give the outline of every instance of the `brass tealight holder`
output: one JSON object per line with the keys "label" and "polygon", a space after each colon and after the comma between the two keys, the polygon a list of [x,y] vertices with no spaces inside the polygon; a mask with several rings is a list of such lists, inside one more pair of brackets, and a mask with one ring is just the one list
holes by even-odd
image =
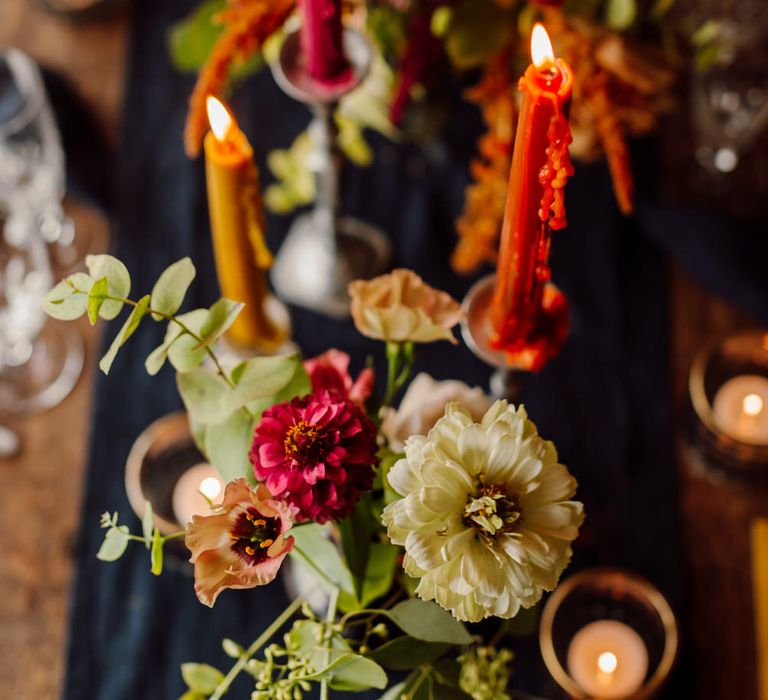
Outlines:
{"label": "brass tealight holder", "polygon": [[[572,698],[579,700],[593,700],[599,698],[615,698],[641,700],[653,697],[665,683],[673,667],[678,651],[678,625],[672,608],[659,590],[645,579],[631,572],[610,568],[596,568],[579,572],[562,582],[548,599],[542,613],[539,639],[542,656],[549,672],[560,687]],[[626,695],[614,695],[608,690],[602,695],[589,692],[574,678],[576,669],[571,665],[574,641],[579,633],[595,623],[626,629],[645,648],[645,666],[635,688]],[[599,655],[612,657],[612,670],[622,663],[620,650],[614,656],[608,640],[605,645],[605,653]],[[612,687],[608,681],[606,688]]]}

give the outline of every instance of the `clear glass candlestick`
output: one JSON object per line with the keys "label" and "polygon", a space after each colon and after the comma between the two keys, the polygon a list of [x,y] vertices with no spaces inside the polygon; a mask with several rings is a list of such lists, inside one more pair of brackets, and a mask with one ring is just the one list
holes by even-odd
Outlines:
{"label": "clear glass candlestick", "polygon": [[693,363],[689,378],[689,393],[692,410],[688,434],[688,457],[697,465],[736,477],[764,479],[768,474],[768,330],[756,330],[736,334],[709,344],[702,349]]}
{"label": "clear glass candlestick", "polygon": [[540,648],[546,665],[554,680],[573,698],[580,700],[607,698],[642,700],[653,697],[664,684],[673,666],[678,651],[678,629],[675,616],[667,600],[650,582],[628,571],[601,568],[582,571],[563,581],[545,603],[540,624]]}
{"label": "clear glass candlestick", "polygon": [[309,130],[314,148],[307,164],[314,174],[316,185],[315,205],[311,211],[296,218],[276,256],[271,276],[274,288],[282,300],[338,318],[349,317],[348,284],[357,279],[369,279],[386,271],[391,257],[388,239],[384,233],[369,223],[343,215],[340,210],[339,175],[342,159],[338,144],[334,113],[339,99],[357,87],[367,74],[371,58],[370,48],[364,38],[356,32],[347,29],[344,34],[345,48],[352,67],[348,75],[333,83],[318,83],[307,74],[301,52],[299,32],[289,35],[284,42],[279,59],[272,67],[276,82],[290,96],[308,105],[314,114]]}

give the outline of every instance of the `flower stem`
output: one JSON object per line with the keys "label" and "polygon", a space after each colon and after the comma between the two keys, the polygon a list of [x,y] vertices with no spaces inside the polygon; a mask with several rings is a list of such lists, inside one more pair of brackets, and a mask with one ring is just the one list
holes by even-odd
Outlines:
{"label": "flower stem", "polygon": [[279,630],[298,610],[301,606],[303,602],[302,598],[298,597],[271,624],[243,653],[214,691],[208,700],[219,700],[228,690],[234,680],[244,668],[246,664],[256,653],[265,644],[276,634]]}
{"label": "flower stem", "polygon": [[[339,587],[334,587],[330,594],[326,618],[328,625],[326,633],[323,640],[323,645],[328,647],[325,653],[326,658],[325,661],[327,667],[331,662],[331,652],[330,639],[333,633],[331,627],[335,619],[339,594]],[[329,696],[329,688],[328,679],[322,679],[320,689],[320,700],[328,700]]]}

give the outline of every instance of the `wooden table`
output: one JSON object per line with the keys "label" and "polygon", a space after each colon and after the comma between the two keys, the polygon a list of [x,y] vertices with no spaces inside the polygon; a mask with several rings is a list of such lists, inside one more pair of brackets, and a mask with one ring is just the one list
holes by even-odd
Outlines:
{"label": "wooden table", "polygon": [[[3,594],[0,598],[0,688],[6,698],[49,698],[56,697],[63,673],[67,602],[71,575],[70,547],[78,518],[98,330],[85,325],[88,370],[72,395],[55,410],[18,424],[26,447],[21,457],[0,463],[4,495],[0,516],[3,550],[0,565]],[[756,697],[754,636],[748,552],[749,517],[756,512],[768,513],[768,495],[760,491],[739,489],[681,469],[681,513],[686,539],[692,615],[683,634],[695,651],[699,697],[711,700],[748,700]],[[66,76],[89,104],[113,142],[118,136],[128,9],[98,24],[78,26],[42,13],[28,0],[1,0],[0,5],[0,45],[17,45]],[[750,321],[704,291],[677,270],[672,270],[673,386],[677,406],[685,406],[687,376],[692,357],[706,338],[749,325]],[[85,209],[73,211],[78,224],[104,232],[104,223]]]}

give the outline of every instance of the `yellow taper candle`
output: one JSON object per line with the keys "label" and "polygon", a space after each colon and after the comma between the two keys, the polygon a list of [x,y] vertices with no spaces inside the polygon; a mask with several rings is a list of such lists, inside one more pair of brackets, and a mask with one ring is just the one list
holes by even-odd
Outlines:
{"label": "yellow taper candle", "polygon": [[252,147],[224,105],[214,97],[208,96],[207,107],[211,130],[206,136],[204,143],[208,200],[216,267],[222,296],[246,305],[225,336],[232,343],[243,348],[270,350],[285,341],[284,332],[273,323],[264,307],[269,295],[265,272],[272,265],[272,256],[264,240],[265,220],[261,197],[258,172],[254,162]]}

